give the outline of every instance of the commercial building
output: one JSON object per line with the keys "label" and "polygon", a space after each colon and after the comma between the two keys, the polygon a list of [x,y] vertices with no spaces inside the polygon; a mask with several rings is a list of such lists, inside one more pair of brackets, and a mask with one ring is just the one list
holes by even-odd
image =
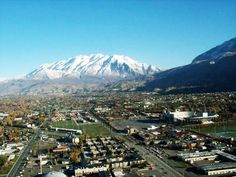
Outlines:
{"label": "commercial building", "polygon": [[174,112],[168,112],[168,111],[163,113],[163,115],[162,115],[164,119],[166,119],[168,121],[175,122],[184,121],[184,120],[193,116],[194,116],[194,112],[187,111],[183,111],[177,110]]}
{"label": "commercial building", "polygon": [[203,172],[204,174],[209,175],[223,175],[227,174],[227,175],[236,173],[236,163],[230,162],[227,162],[223,163],[215,163],[211,164],[198,167],[198,170]]}
{"label": "commercial building", "polygon": [[194,123],[195,122],[200,123],[198,122],[205,124],[203,123],[208,122],[215,119],[216,118],[220,116],[218,114],[205,112],[201,113],[197,113],[189,111],[183,111],[177,110],[174,112],[168,112],[168,111],[163,113],[162,116],[166,121],[171,122],[177,123],[178,122],[183,122],[185,121]]}
{"label": "commercial building", "polygon": [[54,127],[50,127],[51,130],[59,131],[64,132],[73,133],[78,134],[82,134],[82,131],[80,130],[75,129],[61,128]]}
{"label": "commercial building", "polygon": [[219,115],[214,113],[209,114],[208,112],[204,112],[200,114],[196,114],[195,112],[194,116],[190,117],[189,120],[189,121],[194,122],[200,122],[204,124],[206,122],[208,122],[215,119],[215,118],[219,117]]}
{"label": "commercial building", "polygon": [[[231,174],[236,173],[236,156],[229,154],[219,150],[213,150],[215,151],[206,152],[190,153],[186,153],[178,154],[178,157],[182,160],[186,162],[188,162],[192,164],[197,161],[207,160],[211,160],[212,161],[216,159],[217,159],[217,162],[214,162],[210,164],[205,165],[197,166],[197,170],[207,175],[223,175],[227,174],[227,175]],[[218,161],[221,160],[220,162]]]}
{"label": "commercial building", "polygon": [[186,162],[188,162],[192,164],[192,163],[196,161],[207,160],[213,160],[217,158],[218,157],[218,153],[217,155],[216,151],[209,151],[211,152],[206,151],[208,152],[204,152],[188,153],[182,153],[177,155],[178,158]]}

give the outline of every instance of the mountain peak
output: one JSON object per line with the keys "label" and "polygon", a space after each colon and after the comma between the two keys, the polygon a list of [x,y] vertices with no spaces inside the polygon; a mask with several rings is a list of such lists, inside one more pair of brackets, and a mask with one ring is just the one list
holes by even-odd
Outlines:
{"label": "mountain peak", "polygon": [[50,64],[46,64],[42,65],[37,69],[25,76],[29,79],[56,79],[64,77],[75,77],[80,78],[81,76],[86,77],[86,76],[93,77],[111,77],[118,78],[131,77],[135,77],[145,75],[153,74],[161,70],[155,66],[145,64],[138,62],[131,58],[123,55],[119,55],[115,54],[110,56],[98,53],[99,54],[83,55],[79,55],[75,57],[64,60],[61,60]]}

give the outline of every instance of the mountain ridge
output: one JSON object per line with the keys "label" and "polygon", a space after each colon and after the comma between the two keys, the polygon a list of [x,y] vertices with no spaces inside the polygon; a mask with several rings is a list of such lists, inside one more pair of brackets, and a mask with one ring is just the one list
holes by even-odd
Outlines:
{"label": "mountain ridge", "polygon": [[0,95],[9,94],[42,94],[75,93],[84,90],[103,90],[107,91],[111,90],[124,91],[156,91],[162,93],[182,93],[205,92],[232,91],[236,91],[236,38],[231,39],[195,57],[191,63],[186,65],[166,70],[162,70],[154,66],[141,63],[123,55],[105,55],[101,54],[87,55],[80,55],[76,57],[47,64],[42,65],[38,68],[23,77],[16,79],[7,81],[7,80],[0,81]]}
{"label": "mountain ridge", "polygon": [[26,75],[26,79],[56,79],[64,77],[84,77],[88,76],[103,77],[118,77],[116,78],[134,77],[144,75],[150,75],[156,72],[160,71],[160,69],[154,66],[145,64],[138,62],[131,58],[123,55],[112,55],[95,54],[91,55],[80,55],[73,58],[70,58],[66,60],[62,60],[48,64],[44,64],[30,73]]}
{"label": "mountain ridge", "polygon": [[193,59],[192,64],[195,64],[203,61],[210,60],[218,60],[222,58],[223,57],[230,56],[236,54],[236,37],[235,37],[219,45],[218,45],[207,51],[202,54],[201,54],[194,58],[194,61]]}
{"label": "mountain ridge", "polygon": [[153,79],[145,83],[145,86],[138,88],[138,90],[152,91],[156,90],[162,93],[182,93],[205,92],[232,91],[236,90],[236,42],[236,38],[232,38],[231,40],[227,41],[222,44],[215,47],[196,57],[190,64],[183,66],[174,68],[155,74]]}
{"label": "mountain ridge", "polygon": [[129,57],[122,55],[112,55],[95,54],[91,55],[80,55],[76,57],[57,61],[50,64],[46,64],[40,65],[40,67],[25,75],[19,78],[12,79],[8,80],[0,81],[0,95],[12,95],[16,94],[20,95],[31,94],[52,94],[71,93],[75,93],[79,91],[88,90],[100,90],[109,85],[118,81],[127,80],[145,77],[161,71],[158,67],[141,63]]}

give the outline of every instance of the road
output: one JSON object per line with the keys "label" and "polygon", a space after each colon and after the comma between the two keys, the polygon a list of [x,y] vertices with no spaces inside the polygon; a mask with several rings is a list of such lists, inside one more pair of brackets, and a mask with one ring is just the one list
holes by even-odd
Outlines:
{"label": "road", "polygon": [[35,143],[38,136],[40,135],[41,131],[40,129],[36,129],[35,133],[34,134],[27,145],[25,147],[17,160],[14,165],[11,169],[7,176],[8,177],[15,177],[17,175],[22,164],[27,157],[30,152],[30,151],[32,148],[32,147]]}

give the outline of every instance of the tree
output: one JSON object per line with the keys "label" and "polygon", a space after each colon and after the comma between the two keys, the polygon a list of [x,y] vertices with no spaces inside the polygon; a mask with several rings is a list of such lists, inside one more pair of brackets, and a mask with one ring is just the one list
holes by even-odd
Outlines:
{"label": "tree", "polygon": [[33,156],[37,156],[37,152],[38,152],[36,148],[33,148],[32,150],[32,154]]}
{"label": "tree", "polygon": [[7,139],[10,141],[14,141],[14,142],[18,141],[20,137],[20,133],[18,129],[16,128],[11,128],[6,134]]}
{"label": "tree", "polygon": [[7,156],[0,156],[0,167],[3,167],[7,161]]}
{"label": "tree", "polygon": [[3,123],[4,126],[9,125],[7,126],[12,126],[13,120],[11,119],[13,118],[9,116],[4,118],[2,123]]}
{"label": "tree", "polygon": [[72,151],[71,149],[70,158],[71,161],[76,163],[79,162],[79,157],[81,153],[82,152],[78,149],[73,149]]}
{"label": "tree", "polygon": [[44,116],[40,116],[40,118],[39,116],[37,120],[39,124],[43,123],[45,119],[45,117]]}

